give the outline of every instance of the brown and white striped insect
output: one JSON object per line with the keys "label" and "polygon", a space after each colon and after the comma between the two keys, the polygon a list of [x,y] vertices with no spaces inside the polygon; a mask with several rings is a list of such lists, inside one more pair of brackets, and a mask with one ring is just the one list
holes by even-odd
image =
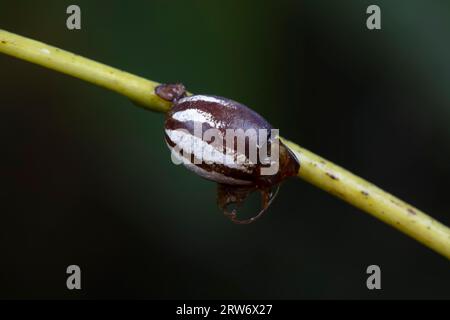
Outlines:
{"label": "brown and white striped insect", "polygon": [[[167,113],[165,121],[165,139],[168,146],[172,151],[172,156],[190,170],[203,177],[218,183],[218,204],[226,216],[236,223],[245,224],[253,222],[265,212],[274,198],[282,181],[288,177],[297,175],[300,165],[299,161],[291,151],[282,143],[272,126],[262,117],[254,111],[242,104],[226,98],[208,95],[199,95],[187,96],[185,88],[182,84],[164,84],[156,87],[155,92],[159,97],[172,103],[171,109]],[[248,196],[258,190],[261,194],[261,209],[257,215],[249,219],[243,220],[238,220],[236,209],[229,211],[228,206],[233,205],[240,206]],[[264,151],[270,150],[270,155],[264,156]]]}

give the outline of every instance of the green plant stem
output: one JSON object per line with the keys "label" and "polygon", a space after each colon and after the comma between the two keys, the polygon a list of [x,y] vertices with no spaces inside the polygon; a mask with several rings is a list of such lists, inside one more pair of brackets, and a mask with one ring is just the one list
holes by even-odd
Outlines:
{"label": "green plant stem", "polygon": [[371,183],[355,175],[341,167],[291,142],[284,139],[284,141],[294,152],[301,161],[301,168],[298,174],[299,177],[324,190],[394,227],[450,259],[450,229],[425,213],[379,188]]}
{"label": "green plant stem", "polygon": [[154,111],[165,112],[170,108],[170,104],[166,101],[161,99],[154,94],[154,90],[158,83],[146,79],[80,56],[64,50],[24,37],[5,31],[0,29],[0,52],[28,61],[59,72],[67,74],[80,79],[116,92],[129,98],[140,105]]}
{"label": "green plant stem", "polygon": [[[289,141],[283,139],[286,143],[297,155],[301,163],[301,167],[298,174],[300,178],[338,197],[401,231],[444,256],[450,259],[450,229],[416,208],[383,191],[379,188],[344,169]],[[154,111],[165,112],[170,108],[170,104],[155,95],[154,88],[159,84],[137,76],[45,44],[0,29],[0,52],[70,75],[116,92],[125,96],[142,106]]]}

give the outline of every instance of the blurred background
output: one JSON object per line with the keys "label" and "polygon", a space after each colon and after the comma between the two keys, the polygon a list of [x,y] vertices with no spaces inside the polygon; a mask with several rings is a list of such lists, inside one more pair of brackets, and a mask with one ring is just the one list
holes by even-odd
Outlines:
{"label": "blurred background", "polygon": [[[216,184],[200,178],[180,166],[173,165],[163,138],[163,115],[140,109],[121,96],[82,81],[0,54],[0,298],[164,298],[347,299],[450,298],[450,262],[392,228],[303,181],[294,179],[285,182],[265,218],[247,227],[231,224],[216,207]],[[34,38],[159,82],[181,81],[193,92],[225,96],[251,106],[271,122],[282,135],[364,177],[449,225],[450,221],[449,187],[450,175],[450,7],[449,1],[286,1],[89,1],[0,1],[0,28]],[[66,8],[73,3],[82,7],[82,31],[69,31],[66,27]],[[66,287],[66,266],[78,264],[82,271],[82,291],[69,291]],[[380,265],[382,290],[369,291],[366,287],[366,267],[372,264]],[[370,31],[366,28],[366,8],[371,4],[380,5],[382,30]]]}

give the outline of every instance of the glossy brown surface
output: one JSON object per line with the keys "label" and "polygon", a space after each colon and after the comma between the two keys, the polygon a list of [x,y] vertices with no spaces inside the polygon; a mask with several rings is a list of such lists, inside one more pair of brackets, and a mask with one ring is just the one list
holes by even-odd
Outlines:
{"label": "glossy brown surface", "polygon": [[[180,90],[180,85],[162,85],[157,94],[174,102],[173,106],[166,116],[165,123],[165,138],[169,148],[173,149],[180,146],[179,134],[174,133],[183,131],[183,138],[198,137],[204,146],[213,146],[218,153],[225,155],[227,151],[227,141],[233,141],[232,156],[236,159],[241,155],[238,150],[238,138],[245,142],[245,151],[243,155],[248,161],[250,149],[255,147],[258,152],[257,161],[253,163],[249,161],[238,164],[228,164],[220,161],[211,163],[203,161],[203,152],[193,149],[191,153],[181,155],[189,162],[184,164],[188,169],[205,178],[218,183],[218,205],[234,223],[247,224],[254,221],[264,213],[275,196],[273,189],[286,178],[297,174],[300,164],[292,152],[277,137],[271,135],[272,126],[260,115],[246,106],[233,100],[217,96],[197,95],[183,98],[184,92]],[[258,190],[261,194],[261,210],[255,217],[247,220],[238,220],[236,210],[228,211],[227,207],[232,204],[240,205],[247,198],[249,194]],[[271,150],[271,143],[279,143],[279,167],[275,174],[269,175],[263,175],[261,169],[265,166],[259,156],[259,149],[263,147]],[[218,136],[205,138],[203,134],[210,129],[217,129]],[[260,129],[265,129],[267,133],[265,138],[258,135]],[[255,132],[253,138],[246,136],[246,132]],[[174,135],[178,140],[173,139]]]}

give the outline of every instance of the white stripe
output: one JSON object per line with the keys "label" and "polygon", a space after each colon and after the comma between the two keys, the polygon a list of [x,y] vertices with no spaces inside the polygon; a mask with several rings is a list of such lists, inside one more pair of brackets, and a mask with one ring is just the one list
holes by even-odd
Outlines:
{"label": "white stripe", "polygon": [[252,183],[249,181],[228,177],[220,173],[212,171],[210,172],[199,167],[193,164],[187,159],[176,152],[173,152],[174,156],[181,162],[185,165],[185,167],[204,178],[220,183],[235,185],[247,185]]}
{"label": "white stripe", "polygon": [[202,123],[208,123],[211,127],[215,128],[219,128],[224,126],[223,122],[218,120],[213,116],[209,113],[201,110],[195,109],[189,109],[185,110],[176,112],[172,115],[172,118],[178,121],[183,122],[192,121]]}
{"label": "white stripe", "polygon": [[194,96],[189,96],[181,99],[176,103],[178,104],[186,102],[191,102],[202,101],[216,103],[226,107],[230,107],[234,109],[236,108],[235,106],[228,101],[223,99],[217,98],[212,96],[202,95],[192,95]]}
{"label": "white stripe", "polygon": [[213,163],[225,165],[227,167],[235,169],[247,173],[251,173],[251,169],[246,167],[244,164],[236,162],[233,154],[226,153],[226,154],[218,150],[212,145],[193,135],[183,130],[174,130],[166,129],[165,131],[169,138],[180,150],[185,155],[193,154],[198,159],[207,163]]}

